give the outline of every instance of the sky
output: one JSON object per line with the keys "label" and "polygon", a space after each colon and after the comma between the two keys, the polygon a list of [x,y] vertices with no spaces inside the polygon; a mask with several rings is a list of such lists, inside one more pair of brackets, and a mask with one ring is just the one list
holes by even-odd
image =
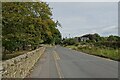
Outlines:
{"label": "sky", "polygon": [[50,2],[48,3],[51,8],[53,8],[52,10],[53,16],[51,17],[55,20],[57,20],[61,23],[62,27],[58,27],[62,35],[62,37],[76,37],[81,36],[85,34],[90,34],[97,33],[101,35],[101,36],[118,35],[118,3],[116,2]]}

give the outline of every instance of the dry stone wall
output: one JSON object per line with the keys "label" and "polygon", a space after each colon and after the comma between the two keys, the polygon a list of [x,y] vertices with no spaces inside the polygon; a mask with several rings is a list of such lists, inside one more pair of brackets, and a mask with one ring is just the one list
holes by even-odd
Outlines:
{"label": "dry stone wall", "polygon": [[27,53],[11,59],[9,60],[5,60],[7,61],[2,62],[3,70],[2,74],[2,78],[22,78],[26,77],[26,76],[29,72],[29,71],[35,64],[44,52],[45,51],[45,47],[41,47],[33,51]]}

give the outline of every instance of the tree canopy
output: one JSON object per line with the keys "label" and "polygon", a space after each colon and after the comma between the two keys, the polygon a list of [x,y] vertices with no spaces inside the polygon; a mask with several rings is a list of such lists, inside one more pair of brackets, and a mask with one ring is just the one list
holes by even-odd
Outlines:
{"label": "tree canopy", "polygon": [[3,42],[2,44],[4,48],[4,51],[13,52],[13,51],[26,49],[26,47],[31,45],[33,48],[33,49],[40,45],[38,44],[46,43],[51,44],[56,43],[56,44],[60,42],[61,38],[61,35],[59,31],[56,27],[58,26],[56,25],[60,25],[58,21],[55,22],[51,17],[52,16],[52,12],[51,9],[47,3],[43,2],[3,2],[2,5],[2,42]]}

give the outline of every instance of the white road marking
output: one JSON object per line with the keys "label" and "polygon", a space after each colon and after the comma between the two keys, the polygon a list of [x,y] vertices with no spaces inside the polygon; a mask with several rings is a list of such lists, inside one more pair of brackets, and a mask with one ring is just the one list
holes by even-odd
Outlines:
{"label": "white road marking", "polygon": [[57,60],[60,60],[60,58],[56,52],[55,50],[53,54],[54,58],[56,67],[59,77],[60,78],[64,78],[61,72],[61,70],[57,62]]}

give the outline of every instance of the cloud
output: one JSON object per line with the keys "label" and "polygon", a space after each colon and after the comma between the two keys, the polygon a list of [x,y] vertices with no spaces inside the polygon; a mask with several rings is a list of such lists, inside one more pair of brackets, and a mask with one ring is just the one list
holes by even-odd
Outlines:
{"label": "cloud", "polygon": [[117,26],[108,26],[110,27],[106,27],[101,30],[105,31],[114,30],[118,28]]}
{"label": "cloud", "polygon": [[118,27],[116,26],[108,26],[106,27],[101,27],[97,29],[94,29],[90,32],[93,33],[98,33],[102,35],[102,36],[113,35],[118,35]]}
{"label": "cloud", "polygon": [[110,34],[114,35],[118,35],[118,27],[116,26],[108,26],[110,27],[103,28],[101,32],[102,35],[112,35]]}
{"label": "cloud", "polygon": [[52,10],[53,12],[53,17],[54,19],[59,21],[61,23],[62,27],[63,28],[58,28],[62,34],[63,37],[69,36],[70,33],[72,37],[73,37],[89,33],[98,33],[104,36],[111,35],[109,34],[113,34],[117,35],[117,31],[118,17],[118,3],[114,3],[106,2],[108,3],[100,2],[102,3],[94,2],[89,2],[83,3],[85,2],[81,2],[75,3],[77,2],[72,3],[68,2],[67,3],[61,2],[57,3],[50,3],[50,6],[54,9]]}

